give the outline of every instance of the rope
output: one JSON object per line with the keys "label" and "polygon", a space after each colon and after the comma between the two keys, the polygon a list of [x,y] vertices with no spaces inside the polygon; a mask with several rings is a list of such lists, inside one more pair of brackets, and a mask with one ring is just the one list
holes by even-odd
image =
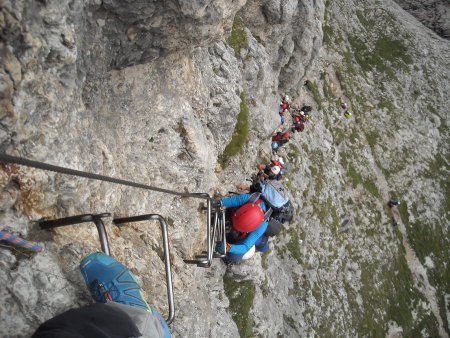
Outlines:
{"label": "rope", "polygon": [[2,231],[0,231],[0,240],[4,240],[12,243],[17,245],[34,252],[41,252],[43,249],[40,245],[34,244],[14,234],[9,233]]}
{"label": "rope", "polygon": [[109,182],[117,184],[139,188],[184,197],[190,197],[204,199],[208,199],[211,197],[206,193],[182,193],[175,191],[151,186],[144,184],[134,182],[116,178],[91,173],[57,166],[41,162],[13,156],[2,153],[0,153],[0,162],[17,164],[20,165],[59,173],[91,179]]}

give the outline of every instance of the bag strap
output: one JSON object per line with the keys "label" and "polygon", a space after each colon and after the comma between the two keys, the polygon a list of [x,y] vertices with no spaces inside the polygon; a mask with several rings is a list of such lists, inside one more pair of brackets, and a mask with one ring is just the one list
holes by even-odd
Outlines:
{"label": "bag strap", "polygon": [[256,192],[252,194],[251,194],[247,202],[248,203],[256,204],[256,201],[257,203],[258,199],[260,199],[261,194],[260,192]]}
{"label": "bag strap", "polygon": [[273,211],[271,207],[269,207],[269,208],[264,215],[264,221],[268,221]]}
{"label": "bag strap", "polygon": [[[247,203],[260,204],[261,202],[265,202],[265,199],[263,199],[262,193],[256,192],[252,194],[251,194],[247,202]],[[267,211],[265,212],[264,217],[264,221],[267,221],[270,217],[273,211],[269,204],[269,207]]]}

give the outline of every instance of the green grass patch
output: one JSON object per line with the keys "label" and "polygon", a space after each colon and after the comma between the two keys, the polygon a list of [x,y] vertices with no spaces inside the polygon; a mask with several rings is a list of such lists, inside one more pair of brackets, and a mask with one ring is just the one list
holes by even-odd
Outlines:
{"label": "green grass patch", "polygon": [[270,249],[267,249],[267,250],[261,253],[261,264],[263,269],[266,270],[267,270],[268,266],[267,261],[268,254],[270,253]]}
{"label": "green grass patch", "polygon": [[270,295],[269,280],[267,275],[265,275],[265,277],[264,281],[261,286],[261,291],[263,295],[263,297],[267,298]]}
{"label": "green grass patch", "polygon": [[314,180],[315,185],[314,183],[315,195],[318,197],[325,186],[325,182],[323,174],[324,172],[322,167],[324,162],[324,160],[323,153],[319,150],[314,150],[310,152],[309,157],[311,161],[311,165],[309,167],[312,176]]}
{"label": "green grass patch", "polygon": [[374,181],[368,179],[364,179],[362,183],[365,190],[367,191],[375,197],[375,198],[380,199],[381,199],[381,196],[380,191],[379,191],[377,186]]}
{"label": "green grass patch", "polygon": [[323,85],[323,90],[325,98],[329,101],[333,101],[335,98],[329,82],[325,77]]}
{"label": "green grass patch", "polygon": [[[410,206],[403,200],[398,208],[402,221],[405,225],[407,230],[409,241],[418,258],[422,264],[425,262],[426,257],[430,257],[435,267],[427,270],[427,274],[430,282],[436,289],[436,294],[442,319],[445,322],[444,327],[448,328],[448,324],[446,315],[445,294],[450,294],[450,285],[448,282],[450,279],[450,267],[448,263],[450,260],[450,241],[448,231],[444,223],[449,220],[442,220],[438,222],[428,222],[418,211],[419,203],[423,208],[423,204],[427,203],[426,198],[414,201]],[[443,215],[448,215],[449,208],[446,202],[447,206],[440,213]],[[447,192],[446,201],[448,203],[448,182],[447,186],[442,188]],[[424,327],[430,327],[427,323],[423,322]],[[414,222],[411,222],[411,215],[414,215]],[[450,333],[448,329],[445,330]]]}
{"label": "green grass patch", "polygon": [[[361,276],[362,287],[359,291],[363,302],[362,306],[357,305],[355,292],[348,285],[346,288],[352,314],[352,324],[357,330],[358,336],[365,337],[384,337],[387,332],[389,321],[394,321],[403,328],[403,336],[408,337],[418,336],[413,333],[423,326],[422,320],[430,316],[427,311],[422,309],[421,303],[424,299],[423,295],[415,288],[411,273],[404,256],[404,252],[401,247],[399,252],[396,256],[391,257],[389,265],[377,263],[367,264],[361,264],[362,271]],[[419,314],[417,320],[412,316],[412,310]],[[429,333],[434,332],[432,328]]]}
{"label": "green grass patch", "polygon": [[381,97],[377,105],[378,108],[381,109],[387,109],[387,110],[392,112],[395,111],[395,106],[393,102],[387,98],[385,97]]}
{"label": "green grass patch", "polygon": [[237,117],[237,122],[234,129],[230,143],[225,147],[224,151],[220,157],[219,155],[219,163],[221,164],[222,168],[226,168],[231,157],[239,154],[242,149],[246,143],[249,131],[249,110],[246,102],[245,91],[240,94],[241,101],[240,106],[240,112]]}
{"label": "green grass patch", "polygon": [[318,105],[318,109],[322,109],[323,105],[323,100],[318,87],[317,83],[313,81],[309,81],[309,79],[306,83],[306,85],[307,89],[311,92],[315,101]]}
{"label": "green grass patch", "polygon": [[373,26],[373,22],[368,20],[364,14],[363,11],[359,10],[357,10],[356,13],[357,17],[360,22],[365,28],[369,29]]}
{"label": "green grass patch", "polygon": [[294,227],[290,227],[292,228],[289,228],[288,233],[290,235],[290,239],[286,246],[291,256],[300,264],[302,264],[301,254],[300,249],[301,249],[300,244],[300,237],[298,233]]}
{"label": "green grass patch", "polygon": [[409,70],[408,65],[414,61],[408,53],[408,49],[401,40],[392,39],[386,35],[382,34],[379,36],[374,45],[373,49],[368,48],[368,43],[357,36],[349,33],[348,40],[352,50],[353,57],[364,72],[374,71],[375,70],[386,75],[390,80],[398,80],[394,69],[403,69],[405,72]]}
{"label": "green grass patch", "polygon": [[292,317],[288,316],[285,314],[283,314],[283,319],[284,323],[288,325],[290,327],[295,330],[298,335],[300,336],[300,334],[296,326],[296,322]]}
{"label": "green grass patch", "polygon": [[358,185],[363,183],[363,179],[361,175],[353,166],[349,164],[347,168],[347,174],[351,181],[354,188]]}
{"label": "green grass patch", "polygon": [[293,279],[293,288],[291,288],[288,290],[288,294],[289,296],[293,296],[300,297],[304,295],[304,290],[302,286],[299,281],[299,275],[294,272],[292,277]]}
{"label": "green grass patch", "polygon": [[359,185],[362,185],[365,190],[371,194],[376,198],[381,199],[381,194],[378,188],[375,183],[371,179],[367,178],[363,178],[363,177],[356,168],[352,165],[351,161],[350,154],[343,152],[341,155],[341,162],[342,166],[346,169],[348,176],[352,184],[353,188],[355,188]]}
{"label": "green grass patch", "polygon": [[245,27],[242,19],[237,14],[234,19],[231,33],[227,41],[230,46],[234,49],[236,58],[240,58],[240,52],[242,48],[246,49],[249,47],[247,37],[245,30]]}
{"label": "green grass patch", "polygon": [[382,59],[390,61],[394,65],[402,68],[407,71],[407,67],[404,65],[409,65],[413,63],[413,59],[408,53],[408,49],[405,45],[403,40],[398,40],[390,38],[386,35],[382,34],[376,42],[375,47],[375,53],[381,57]]}
{"label": "green grass patch", "polygon": [[430,104],[428,104],[427,107],[428,110],[434,114],[438,115],[438,113],[435,107]]}
{"label": "green grass patch", "polygon": [[336,145],[338,145],[342,143],[345,139],[346,138],[345,133],[342,129],[336,127],[331,130],[332,132],[333,138]]}
{"label": "green grass patch", "polygon": [[333,46],[333,41],[334,31],[332,26],[326,23],[325,22],[322,26],[323,34],[323,44],[329,46]]}
{"label": "green grass patch", "polygon": [[292,143],[289,143],[288,146],[287,150],[287,154],[288,162],[291,164],[292,168],[291,172],[288,176],[289,178],[291,173],[295,173],[298,172],[299,168],[300,150],[297,146]]}
{"label": "green grass patch", "polygon": [[229,309],[232,317],[236,324],[241,338],[248,338],[253,337],[253,331],[254,321],[250,313],[251,307],[252,309],[256,288],[253,282],[249,280],[238,280],[240,277],[227,272],[223,278],[224,287],[225,293],[229,300]]}

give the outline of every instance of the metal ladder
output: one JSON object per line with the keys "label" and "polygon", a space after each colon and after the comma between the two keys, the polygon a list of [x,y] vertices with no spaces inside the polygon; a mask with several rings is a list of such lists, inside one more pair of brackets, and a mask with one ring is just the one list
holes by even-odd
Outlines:
{"label": "metal ladder", "polygon": [[[196,255],[196,259],[185,259],[184,262],[188,264],[195,264],[200,267],[204,267],[206,268],[211,266],[212,260],[214,258],[224,258],[226,255],[226,245],[224,254],[219,254],[215,252],[215,246],[218,241],[223,241],[221,242],[226,243],[226,231],[225,226],[226,224],[225,211],[224,207],[212,206],[211,203],[211,198],[208,198],[206,207],[207,213],[207,249],[200,254]],[[210,221],[214,219],[213,223]]]}
{"label": "metal ladder", "polygon": [[[159,221],[161,227],[163,242],[164,258],[167,292],[169,313],[166,319],[167,324],[171,324],[174,318],[175,314],[173,288],[170,258],[167,224],[162,216],[157,214],[147,214],[130,217],[113,219],[113,223],[117,226],[122,227],[124,223],[129,223],[143,221],[155,220]],[[83,223],[92,222],[96,225],[102,250],[106,254],[111,256],[106,229],[102,218],[111,217],[111,213],[103,213],[101,214],[87,214],[68,217],[52,220],[42,220],[38,222],[41,229],[47,229]]]}

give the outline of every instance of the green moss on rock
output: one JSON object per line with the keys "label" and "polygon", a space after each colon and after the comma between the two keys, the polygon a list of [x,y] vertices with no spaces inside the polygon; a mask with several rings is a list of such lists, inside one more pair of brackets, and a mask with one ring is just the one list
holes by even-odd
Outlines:
{"label": "green moss on rock", "polygon": [[253,282],[249,280],[238,280],[239,276],[228,273],[224,275],[223,280],[225,293],[229,300],[229,310],[233,319],[236,324],[241,338],[248,338],[253,337],[253,327],[254,322],[250,312],[251,308],[252,308],[255,295],[255,286]]}

